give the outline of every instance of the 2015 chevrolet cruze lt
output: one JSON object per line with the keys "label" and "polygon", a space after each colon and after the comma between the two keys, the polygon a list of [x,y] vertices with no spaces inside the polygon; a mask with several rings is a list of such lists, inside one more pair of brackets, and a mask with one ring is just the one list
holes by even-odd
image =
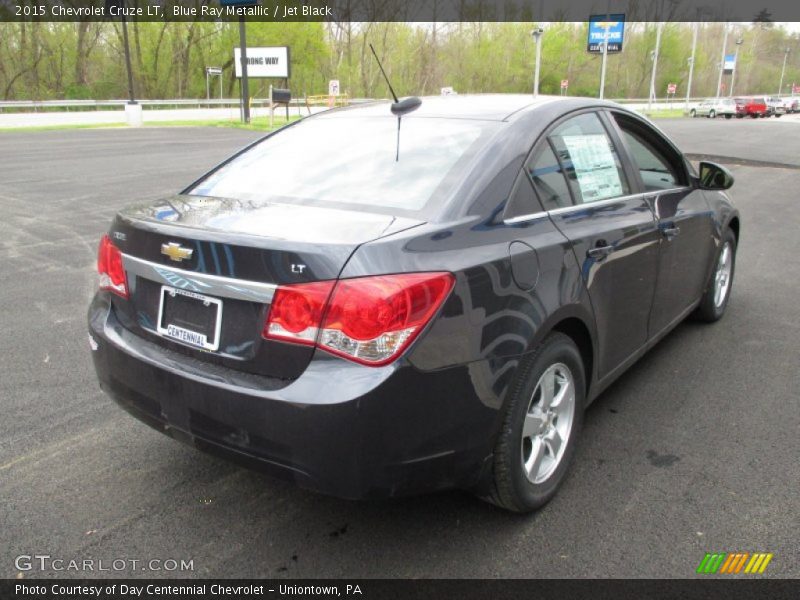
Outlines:
{"label": "2015 chevrolet cruze lt", "polygon": [[298,121],[250,145],[172,198],[120,212],[99,245],[100,287],[88,312],[93,361],[103,390],[134,416],[173,437],[288,476],[304,487],[348,498],[416,493],[454,487],[465,488],[510,510],[528,512],[552,498],[572,459],[587,404],[690,313],[710,322],[722,317],[730,295],[741,219],[725,193],[734,180],[722,166],[700,162],[699,173],[652,123],[616,104],[589,99],[517,96],[450,96],[401,106],[382,103],[330,111]]}

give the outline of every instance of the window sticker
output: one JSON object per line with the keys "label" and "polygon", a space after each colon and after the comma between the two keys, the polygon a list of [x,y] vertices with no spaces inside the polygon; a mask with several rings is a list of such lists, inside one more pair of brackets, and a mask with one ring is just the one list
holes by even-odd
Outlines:
{"label": "window sticker", "polygon": [[584,203],[602,200],[623,195],[623,188],[615,158],[608,138],[603,134],[588,134],[586,135],[566,135],[562,138],[571,158]]}

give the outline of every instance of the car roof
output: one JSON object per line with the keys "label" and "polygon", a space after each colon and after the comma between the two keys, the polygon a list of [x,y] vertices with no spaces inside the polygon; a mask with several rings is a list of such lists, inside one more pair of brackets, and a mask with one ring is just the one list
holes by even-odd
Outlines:
{"label": "car roof", "polygon": [[[529,94],[460,94],[445,96],[430,96],[421,98],[422,102],[419,108],[405,117],[426,118],[454,118],[499,121],[510,120],[515,114],[532,110],[545,105],[564,100],[568,97],[542,95],[535,97]],[[330,118],[354,116],[362,117],[377,116],[385,116],[389,113],[390,100],[379,100],[326,111],[317,115],[323,118]],[[587,98],[587,105],[597,102]],[[570,100],[576,100],[572,96]]]}

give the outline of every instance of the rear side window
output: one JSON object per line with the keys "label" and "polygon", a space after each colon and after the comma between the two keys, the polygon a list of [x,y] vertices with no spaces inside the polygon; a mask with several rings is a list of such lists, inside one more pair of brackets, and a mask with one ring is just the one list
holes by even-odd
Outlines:
{"label": "rear side window", "polygon": [[190,194],[247,200],[322,205],[392,213],[418,213],[435,197],[442,197],[464,176],[471,159],[497,126],[492,122],[452,119],[404,118],[398,133],[398,119],[390,117],[331,117],[309,119],[290,127],[264,140],[212,173],[190,190]]}
{"label": "rear side window", "polygon": [[543,209],[547,211],[571,205],[570,194],[562,168],[548,141],[546,139],[540,146],[527,170],[530,179],[542,205]]}
{"label": "rear side window", "polygon": [[639,171],[645,191],[656,191],[670,189],[687,185],[687,179],[682,158],[657,132],[637,120],[615,113],[612,115],[620,128],[623,139],[634,165]]}
{"label": "rear side window", "polygon": [[630,194],[630,186],[625,175],[616,148],[596,113],[586,113],[570,119],[557,127],[548,137],[566,174],[576,202],[582,204],[618,197]]}

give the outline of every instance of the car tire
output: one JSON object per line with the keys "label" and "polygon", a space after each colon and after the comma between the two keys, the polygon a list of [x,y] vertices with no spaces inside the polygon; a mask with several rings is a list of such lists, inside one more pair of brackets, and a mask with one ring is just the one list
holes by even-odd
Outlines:
{"label": "car tire", "polygon": [[546,337],[534,351],[522,359],[510,391],[504,410],[502,427],[495,445],[493,461],[493,478],[488,500],[498,506],[513,512],[524,513],[540,508],[554,496],[565,477],[574,452],[582,424],[585,402],[585,372],[580,352],[572,339],[561,333],[555,332]]}
{"label": "car tire", "polygon": [[728,304],[734,279],[737,242],[736,236],[732,230],[727,229],[722,237],[720,245],[715,257],[714,267],[710,275],[705,292],[695,313],[698,320],[709,322],[714,322],[720,319],[724,314]]}
{"label": "car tire", "polygon": [[730,114],[725,114],[725,119],[731,119],[732,117],[732,115]]}
{"label": "car tire", "polygon": [[690,112],[691,119],[692,118],[696,118],[697,114],[695,109],[691,109]]}
{"label": "car tire", "polygon": [[712,110],[709,111],[709,118],[713,119],[716,118],[716,111],[712,109]]}

